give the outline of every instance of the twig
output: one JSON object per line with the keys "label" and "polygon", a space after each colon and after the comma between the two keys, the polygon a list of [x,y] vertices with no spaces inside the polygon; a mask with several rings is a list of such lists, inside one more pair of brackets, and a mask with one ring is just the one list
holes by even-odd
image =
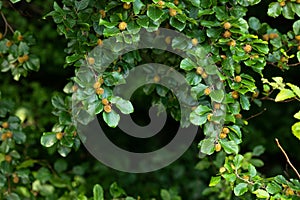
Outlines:
{"label": "twig", "polygon": [[1,15],[2,18],[5,24],[5,30],[3,35],[5,36],[7,32],[7,28],[9,28],[12,33],[14,33],[14,30],[13,29],[7,21],[5,16],[4,16],[3,12],[0,11]]}
{"label": "twig", "polygon": [[245,120],[247,121],[262,114],[263,113],[268,109],[264,108],[263,110],[256,114],[252,115]]}
{"label": "twig", "polygon": [[[285,65],[289,67],[294,67],[300,65],[300,62],[297,63],[287,64]],[[267,64],[277,67],[276,63],[272,62],[267,62]]]}
{"label": "twig", "polygon": [[237,178],[251,185],[254,185],[254,182],[250,181],[239,176],[239,173],[238,175],[237,170],[235,170],[235,174]]}
{"label": "twig", "polygon": [[277,145],[280,149],[286,158],[286,159],[288,163],[297,175],[300,180],[300,175],[298,171],[297,170],[290,161],[288,156],[287,155],[285,151],[281,146],[278,139],[276,137],[275,140],[277,144]]}
{"label": "twig", "polygon": [[288,64],[286,65],[290,67],[291,66],[296,66],[300,65],[300,62],[292,64]]}

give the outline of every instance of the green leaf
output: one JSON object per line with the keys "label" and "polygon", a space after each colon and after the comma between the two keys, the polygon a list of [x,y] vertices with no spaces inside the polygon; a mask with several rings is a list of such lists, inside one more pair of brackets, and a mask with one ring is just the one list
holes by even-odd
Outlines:
{"label": "green leaf", "polygon": [[274,17],[274,18],[279,16],[281,12],[282,9],[279,3],[280,2],[273,2],[270,4],[269,5],[267,14],[272,17]]}
{"label": "green leaf", "polygon": [[46,132],[44,133],[43,134],[43,135],[40,140],[41,144],[46,147],[50,147],[54,145],[57,142],[56,133],[52,132]]}
{"label": "green leaf", "polygon": [[297,58],[300,63],[300,51],[298,51],[297,54]]}
{"label": "green leaf", "polygon": [[253,152],[253,156],[259,156],[264,153],[265,149],[266,148],[261,145],[257,145],[259,146],[254,147]]}
{"label": "green leaf", "polygon": [[233,173],[231,174],[224,174],[223,176],[226,181],[230,182],[234,182],[236,179],[237,178],[235,174]]}
{"label": "green leaf", "polygon": [[[300,35],[300,20],[296,20],[298,21],[294,22],[293,26],[293,30],[295,34],[296,35]],[[299,51],[298,52],[299,54]],[[299,60],[300,62],[300,59]]]}
{"label": "green leaf", "polygon": [[200,0],[189,0],[190,3],[194,6],[198,8],[200,7]]}
{"label": "green leaf", "polygon": [[212,4],[212,0],[200,0],[200,3],[201,7],[205,8],[209,8]]}
{"label": "green leaf", "polygon": [[237,0],[237,2],[241,5],[245,7],[247,6],[251,6],[256,4],[260,2],[262,0]]}
{"label": "green leaf", "polygon": [[287,181],[283,175],[277,175],[274,179],[277,183],[281,184],[285,184],[286,186],[287,182]]}
{"label": "green leaf", "polygon": [[7,197],[4,199],[9,200],[21,200],[18,194],[14,193],[10,193],[4,197]]}
{"label": "green leaf", "polygon": [[242,134],[239,126],[235,125],[231,125],[233,126],[228,126],[228,128],[232,131],[240,138],[242,137]]}
{"label": "green leaf", "polygon": [[248,187],[247,183],[240,183],[234,187],[234,193],[236,196],[240,196],[244,194],[244,193],[248,191]]}
{"label": "green leaf", "polygon": [[185,70],[188,71],[189,71],[195,68],[196,66],[196,64],[188,58],[186,58],[182,60],[180,64],[180,68]]}
{"label": "green leaf", "polygon": [[211,9],[207,9],[203,10],[199,10],[198,13],[198,17],[200,17],[204,15],[210,15],[214,13],[215,12]]}
{"label": "green leaf", "polygon": [[294,19],[294,14],[295,14],[293,10],[293,3],[289,2],[285,3],[287,4],[282,8],[282,13],[285,18],[290,19]]}
{"label": "green leaf", "polygon": [[71,148],[69,147],[60,145],[58,148],[58,150],[57,150],[60,155],[64,157],[65,157],[71,152]]}
{"label": "green leaf", "polygon": [[19,144],[24,143],[26,141],[26,137],[25,133],[24,133],[20,131],[14,131],[14,136],[13,137],[16,143]]}
{"label": "green leaf", "polygon": [[181,31],[185,28],[186,24],[185,22],[182,22],[177,19],[178,18],[172,17],[170,19],[170,25],[177,29],[177,30]]}
{"label": "green leaf", "polygon": [[238,145],[233,141],[221,140],[219,141],[221,145],[224,149],[224,150],[227,154],[231,154],[232,153],[237,154],[239,150],[239,149]]}
{"label": "green leaf", "polygon": [[51,98],[51,102],[54,107],[60,110],[64,110],[65,108],[65,106],[63,98],[59,95],[55,95]]}
{"label": "green leaf", "polygon": [[299,3],[297,4],[293,4],[292,9],[293,7],[293,13],[294,11],[299,18],[300,16],[300,4]]}
{"label": "green leaf", "polygon": [[270,195],[269,194],[266,190],[260,189],[258,189],[254,191],[253,194],[256,194],[257,198],[269,198]]}
{"label": "green leaf", "polygon": [[292,98],[296,96],[294,92],[292,90],[288,89],[282,89],[277,95],[275,99],[275,102],[284,101],[284,100]]}
{"label": "green leaf", "polygon": [[224,30],[220,29],[216,29],[213,28],[209,29],[206,31],[207,36],[211,38],[218,38],[222,32]]}
{"label": "green leaf", "polygon": [[145,5],[144,4],[141,0],[136,0],[133,2],[133,6],[134,14],[137,15],[138,15],[141,10]]}
{"label": "green leaf", "polygon": [[114,197],[112,198],[117,198],[123,196],[121,195],[126,195],[125,191],[121,188],[118,186],[116,182],[115,181],[112,185],[111,183],[110,190],[109,188],[110,194]]}
{"label": "green leaf", "polygon": [[106,28],[104,29],[103,34],[105,37],[109,37],[114,36],[118,34],[119,34],[120,31],[119,30],[117,27],[112,27],[114,28]]}
{"label": "green leaf", "polygon": [[12,3],[16,3],[22,1],[20,0],[10,0]]}
{"label": "green leaf", "polygon": [[38,162],[37,160],[29,159],[31,160],[26,160],[19,164],[17,167],[18,170],[24,168],[28,168],[34,166],[35,163],[39,163]]}
{"label": "green leaf", "polygon": [[206,123],[207,121],[207,115],[201,115],[201,116],[194,112],[191,112],[190,117],[190,122],[195,125],[200,126]]}
{"label": "green leaf", "polygon": [[249,20],[249,27],[256,31],[257,31],[261,28],[261,24],[259,20],[260,19],[258,19],[255,17],[250,17]]}
{"label": "green leaf", "polygon": [[113,73],[108,73],[103,76],[104,80],[104,82],[107,86],[111,86],[115,85],[124,84],[126,82],[123,76],[121,76],[123,75],[117,72],[111,72]]}
{"label": "green leaf", "polygon": [[43,183],[51,179],[51,175],[52,177],[50,170],[45,167],[40,167],[35,176],[36,179]]}
{"label": "green leaf", "polygon": [[210,184],[209,182],[209,187],[212,187],[217,185],[221,180],[221,176],[216,176],[218,177],[211,177]]}
{"label": "green leaf", "polygon": [[279,38],[275,38],[271,40],[270,39],[270,43],[277,49],[281,48],[282,46],[282,42],[281,37],[277,37]]}
{"label": "green leaf", "polygon": [[299,119],[300,121],[300,111],[298,111],[294,116],[294,118]]}
{"label": "green leaf", "polygon": [[256,168],[251,164],[249,164],[248,167],[249,174],[251,178],[255,176],[256,176],[257,172]]}
{"label": "green leaf", "polygon": [[147,16],[154,21],[156,21],[160,19],[164,13],[162,10],[154,6],[150,6],[147,11]]}
{"label": "green leaf", "polygon": [[68,164],[66,160],[62,159],[59,159],[55,161],[54,165],[54,169],[59,173],[60,173],[66,170],[68,166]]}
{"label": "green leaf", "polygon": [[214,151],[214,140],[215,142],[214,138],[210,138],[202,140],[199,144],[200,148],[200,152],[205,153],[203,154],[211,155]]}
{"label": "green leaf", "polygon": [[188,72],[186,75],[186,80],[189,85],[198,85],[201,81],[202,79],[203,78],[194,72]]}
{"label": "green leaf", "polygon": [[102,25],[108,28],[115,28],[116,24],[117,26],[119,22],[109,22],[105,20],[104,20],[101,18],[100,17],[99,24],[100,25]]}
{"label": "green leaf", "polygon": [[192,112],[194,112],[198,115],[204,115],[206,113],[211,112],[211,109],[207,106],[200,105]]}
{"label": "green leaf", "polygon": [[201,171],[210,167],[211,165],[210,161],[207,160],[207,159],[203,159],[197,163],[195,167],[195,169],[200,170]]}
{"label": "green leaf", "polygon": [[215,6],[214,8],[213,6],[213,10],[215,11],[216,16],[218,20],[223,21],[227,19],[228,19],[227,8],[224,6]]}
{"label": "green leaf", "polygon": [[137,20],[137,24],[142,27],[145,28],[147,28],[149,25],[149,18],[148,17],[143,15],[144,16],[139,16],[139,18]]}
{"label": "green leaf", "polygon": [[129,114],[133,112],[134,110],[134,109],[130,101],[122,99],[121,97],[112,97],[111,102],[111,103],[115,104],[120,111],[124,114]]}
{"label": "green leaf", "polygon": [[242,155],[239,154],[235,156],[233,160],[233,163],[236,169],[238,169],[242,166],[242,162],[244,158]]}
{"label": "green leaf", "polygon": [[137,200],[135,198],[128,196],[124,199],[127,200]]}
{"label": "green leaf", "polygon": [[94,200],[104,200],[103,189],[99,184],[95,184],[97,185],[94,185],[93,190]]}
{"label": "green leaf", "polygon": [[161,189],[160,194],[160,195],[162,199],[163,200],[171,200],[171,196],[169,192],[165,189]]}
{"label": "green leaf", "polygon": [[278,192],[282,191],[282,189],[280,185],[273,181],[270,183],[268,183],[266,189],[268,193],[273,194],[280,193]]}
{"label": "green leaf", "polygon": [[240,95],[240,104],[242,108],[242,109],[247,110],[251,109],[250,108],[250,102],[247,96],[245,95]]}
{"label": "green leaf", "polygon": [[191,96],[195,99],[197,99],[205,93],[203,91],[208,87],[205,85],[200,83],[197,85],[192,87],[191,90]]}
{"label": "green leaf", "polygon": [[287,84],[298,97],[300,98],[300,88],[297,86],[290,83],[287,83]]}
{"label": "green leaf", "polygon": [[69,64],[74,62],[80,59],[82,56],[78,54],[74,54],[70,56],[67,56],[66,59],[66,63],[68,63]]}
{"label": "green leaf", "polygon": [[58,3],[54,1],[53,7],[55,11],[59,12],[60,14],[64,14],[64,10],[57,4]]}
{"label": "green leaf", "polygon": [[258,159],[251,159],[249,162],[255,166],[257,167],[261,167],[264,166],[264,162],[262,160]]}
{"label": "green leaf", "polygon": [[300,141],[300,122],[295,123],[292,127],[291,126],[292,132]]}
{"label": "green leaf", "polygon": [[82,0],[80,1],[75,1],[75,6],[77,10],[78,11],[82,10],[88,7],[89,1],[90,0]]}
{"label": "green leaf", "polygon": [[209,96],[210,96],[212,100],[218,103],[221,103],[223,100],[225,96],[225,94],[223,90],[212,90]]}
{"label": "green leaf", "polygon": [[113,110],[109,113],[103,112],[103,118],[105,122],[106,122],[109,127],[111,127],[115,128],[118,124],[120,120],[120,118],[119,114],[118,114]]}

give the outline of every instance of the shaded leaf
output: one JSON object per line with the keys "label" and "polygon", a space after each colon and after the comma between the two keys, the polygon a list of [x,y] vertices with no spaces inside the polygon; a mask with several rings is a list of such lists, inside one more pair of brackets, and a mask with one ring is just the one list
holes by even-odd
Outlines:
{"label": "shaded leaf", "polygon": [[110,194],[114,197],[112,198],[117,198],[123,195],[126,195],[125,191],[121,188],[118,186],[116,182],[115,181],[112,185],[111,183],[110,190],[109,188]]}
{"label": "shaded leaf", "polygon": [[261,145],[257,145],[259,146],[254,147],[253,152],[253,156],[259,156],[264,153],[265,149],[266,148]]}
{"label": "shaded leaf", "polygon": [[40,140],[41,144],[46,147],[50,147],[54,145],[57,142],[56,133],[52,132],[46,132],[44,133],[43,134],[43,135]]}
{"label": "shaded leaf", "polygon": [[244,193],[248,191],[248,189],[247,185],[248,187],[247,183],[240,183],[234,187],[234,193],[236,196],[240,196],[244,194]]}

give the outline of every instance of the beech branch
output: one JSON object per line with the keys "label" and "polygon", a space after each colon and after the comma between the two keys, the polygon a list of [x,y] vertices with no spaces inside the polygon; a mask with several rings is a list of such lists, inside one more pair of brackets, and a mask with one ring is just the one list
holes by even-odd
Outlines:
{"label": "beech branch", "polygon": [[296,168],[294,167],[285,151],[280,144],[278,139],[276,137],[275,140],[277,144],[277,145],[280,149],[284,155],[287,161],[287,162],[291,167],[297,175],[300,180],[300,175]]}

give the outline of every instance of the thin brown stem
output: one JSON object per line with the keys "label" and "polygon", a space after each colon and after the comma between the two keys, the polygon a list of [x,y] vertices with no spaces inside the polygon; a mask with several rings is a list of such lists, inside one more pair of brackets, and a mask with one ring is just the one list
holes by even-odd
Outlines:
{"label": "thin brown stem", "polygon": [[263,110],[256,114],[252,115],[245,120],[247,121],[262,114],[263,113],[268,109],[264,108]]}
{"label": "thin brown stem", "polygon": [[287,64],[287,66],[296,66],[300,65],[300,62],[296,63],[290,64]]}
{"label": "thin brown stem", "polygon": [[280,149],[284,155],[287,161],[287,162],[291,167],[297,175],[300,180],[300,175],[296,168],[295,168],[289,159],[289,158],[285,151],[280,144],[278,139],[276,137],[275,140],[277,144],[277,145]]}
{"label": "thin brown stem", "polygon": [[251,185],[254,185],[254,182],[252,182],[239,176],[239,173],[238,175],[237,170],[235,170],[235,174],[237,178]]}
{"label": "thin brown stem", "polygon": [[14,32],[14,30],[13,29],[7,21],[6,17],[4,16],[3,12],[0,11],[1,16],[5,24],[5,30],[3,35],[4,37],[7,33],[7,27],[13,34]]}
{"label": "thin brown stem", "polygon": [[[296,63],[290,64],[287,64],[288,67],[292,67],[300,65],[300,62]],[[267,64],[277,67],[277,64],[273,62],[267,62]]]}

